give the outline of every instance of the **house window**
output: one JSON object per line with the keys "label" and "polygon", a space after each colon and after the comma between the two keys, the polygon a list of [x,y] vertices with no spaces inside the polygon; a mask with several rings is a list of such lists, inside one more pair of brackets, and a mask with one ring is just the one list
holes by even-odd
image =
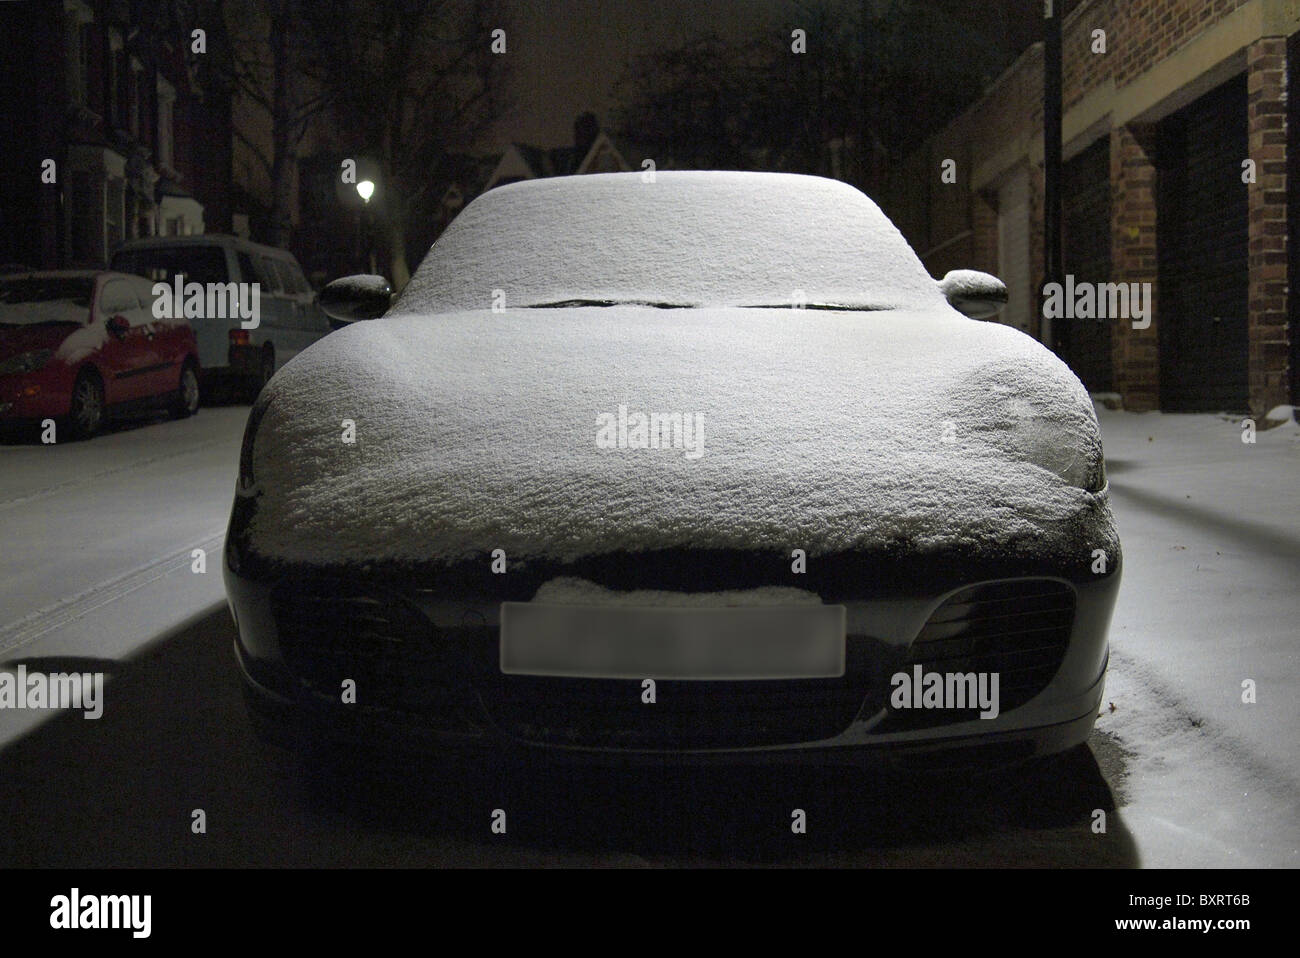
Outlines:
{"label": "house window", "polygon": [[125,118],[124,101],[125,93],[121,66],[124,55],[123,50],[123,39],[120,31],[112,27],[109,32],[107,112],[111,126],[121,127]]}
{"label": "house window", "polygon": [[92,42],[90,34],[90,25],[93,20],[93,13],[89,6],[77,0],[65,0],[65,31],[67,88],[71,102],[81,106],[89,106],[88,84],[91,73],[91,54]]}
{"label": "house window", "polygon": [[158,133],[157,152],[158,166],[170,169],[173,165],[174,131],[173,123],[174,105],[176,97],[175,88],[166,80],[159,76],[157,83],[158,107]]}
{"label": "house window", "polygon": [[131,56],[129,74],[127,82],[128,112],[128,128],[132,138],[139,138],[141,134],[140,119],[144,112],[142,105],[145,89],[144,85],[140,81],[140,76],[143,71],[143,63]]}
{"label": "house window", "polygon": [[125,218],[125,183],[123,179],[112,177],[106,181],[105,229],[107,250],[111,252],[124,240]]}
{"label": "house window", "polygon": [[102,200],[98,185],[89,173],[80,170],[69,173],[68,204],[69,246],[70,259],[73,265],[83,265],[94,264],[103,259],[101,223]]}

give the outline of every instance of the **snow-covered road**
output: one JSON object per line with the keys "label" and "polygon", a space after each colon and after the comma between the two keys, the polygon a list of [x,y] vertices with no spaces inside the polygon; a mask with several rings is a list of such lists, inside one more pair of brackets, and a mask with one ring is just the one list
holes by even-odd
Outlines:
{"label": "snow-covered road", "polygon": [[[120,661],[176,626],[225,602],[220,573],[221,548],[237,472],[239,442],[248,407],[207,407],[191,420],[127,423],[90,441],[52,444],[9,442],[0,446],[0,584],[0,660],[24,660],[68,656]],[[42,719],[42,713],[4,711],[0,713],[0,745]],[[194,573],[194,549],[205,550],[205,573]]]}
{"label": "snow-covered road", "polygon": [[[1116,711],[1105,710],[1097,725],[1129,751],[1126,816],[1144,865],[1300,865],[1300,632],[1300,429],[1293,423],[1256,434],[1254,443],[1243,443],[1242,417],[1126,413],[1100,410],[1111,492],[1124,551],[1124,578],[1111,630],[1112,657],[1106,692]],[[1243,702],[1243,682],[1255,683],[1255,703]]]}
{"label": "snow-covered road", "polygon": [[[1292,424],[1259,433],[1255,444],[1242,443],[1239,418],[1120,413],[1100,410],[1111,488],[1125,554],[1124,580],[1113,624],[1107,703],[1091,745],[1119,805],[1110,827],[1131,849],[1102,853],[1102,859],[1151,866],[1300,865],[1300,592],[1295,588],[1300,567],[1300,428]],[[97,661],[110,676],[167,633],[170,683],[228,686],[231,675],[199,676],[198,672],[228,658],[229,624],[221,617],[220,543],[231,500],[245,407],[207,408],[194,420],[129,425],[90,442],[53,446],[0,444],[0,661],[19,662]],[[953,864],[1087,861],[1088,823],[1035,830],[1011,819],[981,838],[916,843],[870,860],[883,864]],[[163,777],[192,782],[205,778],[206,747],[197,731],[174,742],[175,758],[197,768]],[[233,767],[258,755],[268,782],[285,770],[246,743],[247,728],[224,729]],[[40,713],[0,711],[0,746],[29,735]],[[123,720],[147,736],[155,709],[144,692]],[[233,693],[212,707],[224,727],[241,721]],[[207,572],[192,572],[192,549],[206,549]],[[89,731],[65,722],[62,738],[85,739]],[[828,853],[825,862],[860,862],[859,856]],[[1243,702],[1243,682],[1254,682],[1256,702]],[[54,824],[76,818],[55,809],[46,816]],[[145,823],[123,821],[123,830],[139,832]]]}

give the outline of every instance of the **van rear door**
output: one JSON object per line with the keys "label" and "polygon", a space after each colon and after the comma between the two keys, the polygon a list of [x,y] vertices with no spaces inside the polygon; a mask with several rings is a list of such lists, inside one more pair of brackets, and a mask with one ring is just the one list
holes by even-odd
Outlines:
{"label": "van rear door", "polygon": [[[191,244],[121,249],[113,256],[112,268],[117,271],[137,274],[158,282],[173,284],[175,276],[182,275],[184,283],[200,283],[207,290],[207,284],[224,284],[230,281],[231,271],[225,247],[215,244]],[[188,318],[196,336],[200,366],[205,369],[223,368],[228,365],[229,329],[239,323],[239,318],[208,317],[205,297],[204,316]]]}

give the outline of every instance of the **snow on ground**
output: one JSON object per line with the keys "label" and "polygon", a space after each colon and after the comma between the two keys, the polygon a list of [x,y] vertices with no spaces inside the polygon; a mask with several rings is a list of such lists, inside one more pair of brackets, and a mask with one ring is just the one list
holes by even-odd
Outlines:
{"label": "snow on ground", "polygon": [[[1114,737],[1129,754],[1124,815],[1146,865],[1300,865],[1300,619],[1300,502],[1300,429],[1294,422],[1257,434],[1255,444],[1242,443],[1241,417],[1128,413],[1099,409],[1112,499],[1124,552],[1123,582],[1111,630],[1112,658],[1104,709],[1096,728]],[[1242,681],[1255,681],[1258,702],[1244,705]]]}
{"label": "snow on ground", "polygon": [[[195,418],[173,422],[131,423],[88,441],[43,445],[37,442],[0,444],[0,543],[0,662],[49,661],[51,672],[66,658],[99,660],[92,670],[114,671],[116,664],[171,630],[225,602],[221,576],[221,549],[236,478],[239,442],[247,407],[205,408]],[[55,713],[0,710],[0,745]],[[192,572],[192,550],[206,551],[206,573]]]}

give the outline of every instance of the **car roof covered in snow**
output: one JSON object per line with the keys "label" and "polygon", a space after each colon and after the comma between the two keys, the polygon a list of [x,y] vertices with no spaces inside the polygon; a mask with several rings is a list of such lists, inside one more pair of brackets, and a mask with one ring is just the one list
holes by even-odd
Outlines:
{"label": "car roof covered in snow", "polygon": [[106,270],[80,269],[82,270],[41,270],[10,273],[0,276],[0,281],[8,281],[28,279],[93,279],[99,276],[112,276],[138,278],[118,271]]}
{"label": "car roof covered in snow", "polygon": [[677,306],[784,306],[801,299],[808,304],[866,308],[924,308],[945,303],[934,282],[897,229],[874,202],[853,187],[835,180],[794,174],[704,171],[659,171],[651,181],[636,172],[559,177],[515,183],[490,190],[468,205],[435,243],[394,307],[394,313],[459,311],[557,304],[577,300]]}

